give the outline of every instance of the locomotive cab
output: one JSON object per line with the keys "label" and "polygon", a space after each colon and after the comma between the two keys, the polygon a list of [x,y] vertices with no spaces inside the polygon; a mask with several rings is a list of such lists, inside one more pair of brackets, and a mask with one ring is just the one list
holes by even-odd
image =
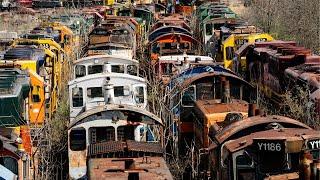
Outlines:
{"label": "locomotive cab", "polygon": [[254,179],[258,180],[268,178],[268,179],[277,178],[300,179],[309,178],[313,176],[316,177],[316,174],[312,173],[311,169],[317,165],[316,161],[319,157],[319,134],[317,131],[309,129],[292,129],[282,128],[276,129],[277,128],[259,132],[253,133],[235,140],[228,141],[221,146],[221,168],[227,170],[229,179],[239,180]]}

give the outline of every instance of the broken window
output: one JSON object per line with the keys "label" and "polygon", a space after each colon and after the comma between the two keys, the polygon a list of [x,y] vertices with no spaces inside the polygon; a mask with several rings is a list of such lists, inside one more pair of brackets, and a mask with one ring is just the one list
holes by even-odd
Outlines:
{"label": "broken window", "polygon": [[72,89],[72,99],[73,107],[79,107],[83,106],[83,89],[78,87],[76,87]]}
{"label": "broken window", "polygon": [[84,65],[76,65],[75,68],[75,77],[77,78],[82,77],[86,75],[86,69]]}
{"label": "broken window", "polygon": [[207,24],[205,25],[206,29],[205,27],[206,31],[206,35],[212,35],[212,24]]}
{"label": "broken window", "polygon": [[135,88],[135,98],[137,103],[144,103],[144,87],[140,86],[139,86]]}
{"label": "broken window", "polygon": [[138,72],[138,69],[136,65],[128,65],[127,68],[127,73],[131,75],[137,76],[138,75],[137,70]]}
{"label": "broken window", "polygon": [[117,129],[117,135],[118,141],[134,140],[134,126],[119,126]]}
{"label": "broken window", "polygon": [[88,66],[88,74],[92,74],[101,73],[103,72],[103,65],[90,65],[92,66]]}
{"label": "broken window", "polygon": [[90,98],[101,97],[105,97],[103,96],[102,87],[89,87],[91,88],[87,88],[87,96]]}
{"label": "broken window", "polygon": [[196,91],[195,86],[190,86],[190,87],[184,90],[182,97],[182,106],[188,107],[192,107],[194,103],[194,102],[196,99]]}
{"label": "broken window", "polygon": [[111,68],[111,72],[120,73],[124,73],[124,65],[112,65]]}
{"label": "broken window", "polygon": [[232,47],[226,47],[226,60],[232,60],[234,56],[234,48]]}
{"label": "broken window", "polygon": [[114,127],[110,126],[111,127],[93,127],[89,129],[90,135],[90,143],[92,144],[106,142],[111,141],[115,141],[115,131]]}
{"label": "broken window", "polygon": [[129,86],[114,86],[114,96],[117,97],[122,96],[126,96],[130,95],[130,91]]}

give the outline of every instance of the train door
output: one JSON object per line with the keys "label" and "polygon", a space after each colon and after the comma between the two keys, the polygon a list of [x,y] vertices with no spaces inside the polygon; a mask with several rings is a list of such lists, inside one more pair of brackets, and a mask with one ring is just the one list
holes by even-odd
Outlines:
{"label": "train door", "polygon": [[251,180],[255,179],[255,167],[254,162],[252,158],[247,152],[246,150],[243,150],[232,154],[232,168],[229,169],[232,170],[233,176],[233,178],[231,179],[238,180]]}

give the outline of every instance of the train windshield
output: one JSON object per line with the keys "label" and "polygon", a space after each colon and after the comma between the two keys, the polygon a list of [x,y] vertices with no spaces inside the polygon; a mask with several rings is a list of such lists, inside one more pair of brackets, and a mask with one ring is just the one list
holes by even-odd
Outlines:
{"label": "train windshield", "polygon": [[69,137],[70,149],[74,151],[81,151],[86,149],[86,130],[83,128],[78,128],[70,131]]}

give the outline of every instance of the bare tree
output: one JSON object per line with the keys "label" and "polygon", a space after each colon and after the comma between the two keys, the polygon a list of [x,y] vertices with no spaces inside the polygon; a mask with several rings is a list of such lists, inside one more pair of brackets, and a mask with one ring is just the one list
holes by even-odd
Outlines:
{"label": "bare tree", "polygon": [[243,17],[248,19],[252,23],[260,27],[266,32],[270,33],[277,39],[292,40],[296,40],[300,44],[307,47],[312,49],[315,53],[320,54],[320,1],[318,0],[254,0],[251,5],[247,10],[247,13],[243,14]]}

